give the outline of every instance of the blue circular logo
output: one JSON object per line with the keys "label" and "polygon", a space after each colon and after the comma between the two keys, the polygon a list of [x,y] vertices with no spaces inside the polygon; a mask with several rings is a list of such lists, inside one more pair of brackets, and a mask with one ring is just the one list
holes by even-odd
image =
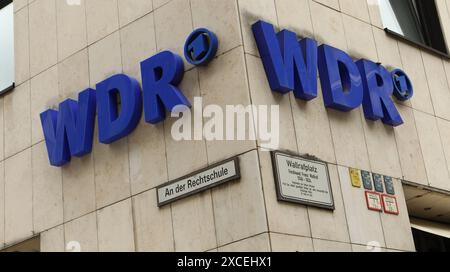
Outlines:
{"label": "blue circular logo", "polygon": [[190,34],[185,44],[184,51],[185,57],[188,62],[196,66],[200,66],[207,65],[215,56],[217,52],[218,46],[218,39],[216,35],[212,32],[205,28],[196,29],[192,34]]}
{"label": "blue circular logo", "polygon": [[396,69],[391,72],[394,86],[394,95],[398,100],[402,101],[406,101],[412,98],[414,93],[413,87],[411,81],[405,72],[399,69]]}

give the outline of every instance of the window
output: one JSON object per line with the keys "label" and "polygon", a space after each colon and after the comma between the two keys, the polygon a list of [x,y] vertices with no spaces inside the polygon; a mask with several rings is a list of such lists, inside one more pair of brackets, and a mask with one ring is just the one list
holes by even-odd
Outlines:
{"label": "window", "polygon": [[434,0],[378,0],[382,19],[386,32],[415,44],[426,48],[441,55],[448,57],[448,51],[442,29],[436,4]]}
{"label": "window", "polygon": [[415,229],[412,230],[412,231],[417,252],[450,252],[450,239]]}
{"label": "window", "polygon": [[14,88],[14,32],[13,5],[12,0],[0,0],[0,95],[11,90]]}

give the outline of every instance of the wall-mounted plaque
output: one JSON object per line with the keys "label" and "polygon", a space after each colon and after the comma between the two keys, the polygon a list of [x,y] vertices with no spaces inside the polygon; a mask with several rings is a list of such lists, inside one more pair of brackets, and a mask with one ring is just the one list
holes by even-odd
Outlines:
{"label": "wall-mounted plaque", "polygon": [[364,188],[365,189],[371,191],[373,190],[373,186],[372,177],[370,172],[366,171],[362,170],[364,171],[361,171],[361,175]]}
{"label": "wall-mounted plaque", "polygon": [[382,197],[383,205],[385,213],[395,215],[399,215],[399,210],[397,201],[396,197],[394,197],[390,195],[383,195]]}
{"label": "wall-mounted plaque", "polygon": [[373,174],[373,181],[375,189],[375,191],[376,191],[380,193],[384,193],[383,176],[378,174]]}
{"label": "wall-mounted plaque", "polygon": [[362,186],[360,171],[357,169],[351,168],[349,169],[352,185],[353,187],[357,188],[361,188]]}
{"label": "wall-mounted plaque", "polygon": [[387,194],[391,195],[395,195],[395,189],[392,177],[384,176],[384,182]]}
{"label": "wall-mounted plaque", "polygon": [[272,152],[272,159],[278,199],[280,201],[284,201],[319,207],[326,209],[334,210],[334,202],[328,168],[326,163],[286,154],[278,152]]}
{"label": "wall-mounted plaque", "polygon": [[381,194],[373,192],[367,191],[365,193],[367,205],[368,209],[373,211],[382,212],[383,210],[383,206],[381,196]]}
{"label": "wall-mounted plaque", "polygon": [[199,171],[184,177],[160,186],[157,189],[158,208],[168,204],[190,196],[212,188],[233,180],[240,179],[240,171],[238,158],[233,158],[235,159],[228,160]]}

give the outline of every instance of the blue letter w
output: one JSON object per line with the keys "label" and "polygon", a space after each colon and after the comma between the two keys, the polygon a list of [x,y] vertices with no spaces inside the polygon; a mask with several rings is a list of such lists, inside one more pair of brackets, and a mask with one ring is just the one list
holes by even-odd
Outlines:
{"label": "blue letter w", "polygon": [[317,97],[317,42],[311,39],[305,38],[299,42],[295,33],[285,30],[276,34],[272,25],[263,21],[259,21],[252,26],[253,31],[271,88],[273,91],[285,94],[294,91],[296,98],[306,100],[311,100]]}
{"label": "blue letter w", "polygon": [[80,157],[89,153],[92,151],[93,137],[95,122],[96,102],[95,91],[92,89],[88,89],[79,94],[79,102],[69,99],[59,104],[59,112],[54,110],[47,110],[40,115],[48,153],[50,164],[54,166],[62,166],[70,161],[71,156],[75,156]]}

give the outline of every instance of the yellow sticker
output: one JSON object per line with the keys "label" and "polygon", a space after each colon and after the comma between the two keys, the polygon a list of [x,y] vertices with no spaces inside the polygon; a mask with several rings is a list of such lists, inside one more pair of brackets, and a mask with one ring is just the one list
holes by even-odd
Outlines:
{"label": "yellow sticker", "polygon": [[361,178],[360,171],[356,169],[351,168],[350,170],[350,174],[352,185],[353,187],[360,188],[362,187],[362,183]]}

